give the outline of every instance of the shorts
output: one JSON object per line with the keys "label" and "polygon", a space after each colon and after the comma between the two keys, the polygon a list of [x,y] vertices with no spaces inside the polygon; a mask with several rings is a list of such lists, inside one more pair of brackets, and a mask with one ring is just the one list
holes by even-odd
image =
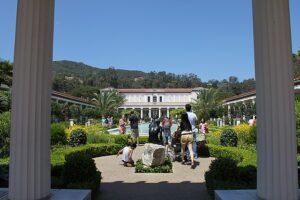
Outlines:
{"label": "shorts", "polygon": [[193,135],[191,134],[185,134],[187,135],[182,135],[181,138],[181,144],[191,144],[193,141]]}
{"label": "shorts", "polygon": [[131,135],[132,138],[135,138],[139,137],[139,130],[137,129],[131,129],[132,132]]}

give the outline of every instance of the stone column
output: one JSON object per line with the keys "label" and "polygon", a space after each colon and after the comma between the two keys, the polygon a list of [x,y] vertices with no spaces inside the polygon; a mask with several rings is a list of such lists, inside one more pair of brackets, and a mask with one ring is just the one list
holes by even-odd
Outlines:
{"label": "stone column", "polygon": [[296,135],[295,131],[294,106],[293,75],[292,61],[289,4],[289,0],[253,0],[254,43],[255,49],[255,63],[257,98],[256,102],[257,106],[257,126],[258,134],[257,149],[257,165],[258,169],[257,180],[257,193],[260,198],[276,200],[285,199],[294,200],[298,199],[297,161],[296,158]]}
{"label": "stone column", "polygon": [[50,119],[51,110],[50,108],[51,96],[51,85],[52,63],[54,14],[54,0],[18,0],[15,48],[13,76],[12,101],[12,118],[11,133],[10,156],[9,185],[9,199],[40,199],[47,198],[50,193]]}
{"label": "stone column", "polygon": [[159,112],[159,116],[158,116],[160,119],[161,115],[161,108],[159,106],[158,114]]}
{"label": "stone column", "polygon": [[171,108],[167,107],[167,117],[170,117],[170,109]]}
{"label": "stone column", "polygon": [[151,109],[150,107],[149,109],[149,113],[148,113],[150,120],[152,118]]}
{"label": "stone column", "polygon": [[143,108],[141,108],[141,113],[140,114],[142,120],[143,117]]}

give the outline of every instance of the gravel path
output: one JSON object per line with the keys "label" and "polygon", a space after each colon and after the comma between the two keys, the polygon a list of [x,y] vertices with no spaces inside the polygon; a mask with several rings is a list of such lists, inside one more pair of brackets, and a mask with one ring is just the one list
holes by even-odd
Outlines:
{"label": "gravel path", "polygon": [[[117,159],[116,156],[106,156],[104,157],[95,158],[96,166],[102,173],[101,193],[98,199],[105,200],[123,199],[136,200],[165,200],[184,199],[191,200],[195,199],[202,200],[210,199],[206,191],[204,176],[205,172],[208,168],[212,158],[198,158],[199,165],[194,169],[190,169],[190,166],[181,165],[178,161],[173,163],[173,173],[157,174],[153,174],[134,173],[134,168],[123,167],[120,155]],[[133,153],[133,157],[135,161],[141,158],[144,148],[143,146],[139,146]]]}

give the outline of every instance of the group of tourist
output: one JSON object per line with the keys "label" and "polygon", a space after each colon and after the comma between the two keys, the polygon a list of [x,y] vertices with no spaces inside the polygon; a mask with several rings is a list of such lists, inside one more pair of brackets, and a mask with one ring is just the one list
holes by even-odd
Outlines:
{"label": "group of tourist", "polygon": [[[191,164],[191,168],[194,169],[196,165],[194,159],[198,158],[197,157],[197,147],[196,138],[197,128],[196,124],[197,118],[196,114],[192,112],[192,108],[190,104],[185,105],[186,112],[182,114],[180,119],[180,123],[177,130],[174,134],[179,133],[180,154],[182,165]],[[169,117],[165,116],[161,123],[157,117],[152,120],[149,126],[149,137],[148,142],[151,143],[160,144],[164,145],[171,146],[173,140],[177,136],[172,136],[171,129],[172,125],[172,121]],[[125,166],[132,166],[134,163],[132,159],[132,153],[135,148],[139,145],[139,131],[138,127],[139,119],[132,110],[129,118],[131,133],[132,143],[123,149],[119,151],[118,155],[122,153],[122,160]],[[119,130],[120,134],[126,134],[126,119],[124,115],[119,121]],[[204,136],[208,131],[208,125],[203,118],[198,126],[200,131]],[[186,152],[186,146],[188,150]]]}

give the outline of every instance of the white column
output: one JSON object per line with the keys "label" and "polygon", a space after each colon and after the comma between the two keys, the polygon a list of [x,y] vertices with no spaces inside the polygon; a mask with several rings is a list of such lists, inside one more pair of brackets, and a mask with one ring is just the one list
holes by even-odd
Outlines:
{"label": "white column", "polygon": [[11,133],[10,156],[9,185],[9,199],[40,199],[47,198],[50,193],[50,118],[51,85],[52,63],[53,37],[54,11],[54,0],[19,0],[18,2],[14,60],[12,98],[12,118]]}
{"label": "white column", "polygon": [[140,114],[142,120],[143,117],[143,108],[141,108],[141,113]]}
{"label": "white column", "polygon": [[293,75],[292,60],[289,11],[289,0],[253,0],[255,59],[256,82],[257,96],[256,105],[257,103],[257,123],[258,127],[257,156],[257,165],[258,169],[257,180],[257,193],[260,198],[265,199],[280,200],[285,199],[294,200],[298,199],[298,189],[296,151],[296,135],[295,131],[294,106]]}
{"label": "white column", "polygon": [[161,116],[161,109],[160,107],[158,113],[159,111],[159,119]]}
{"label": "white column", "polygon": [[148,113],[150,120],[152,117],[151,112],[151,108],[149,108],[149,113]]}
{"label": "white column", "polygon": [[167,107],[167,117],[170,117],[170,109],[171,108]]}

